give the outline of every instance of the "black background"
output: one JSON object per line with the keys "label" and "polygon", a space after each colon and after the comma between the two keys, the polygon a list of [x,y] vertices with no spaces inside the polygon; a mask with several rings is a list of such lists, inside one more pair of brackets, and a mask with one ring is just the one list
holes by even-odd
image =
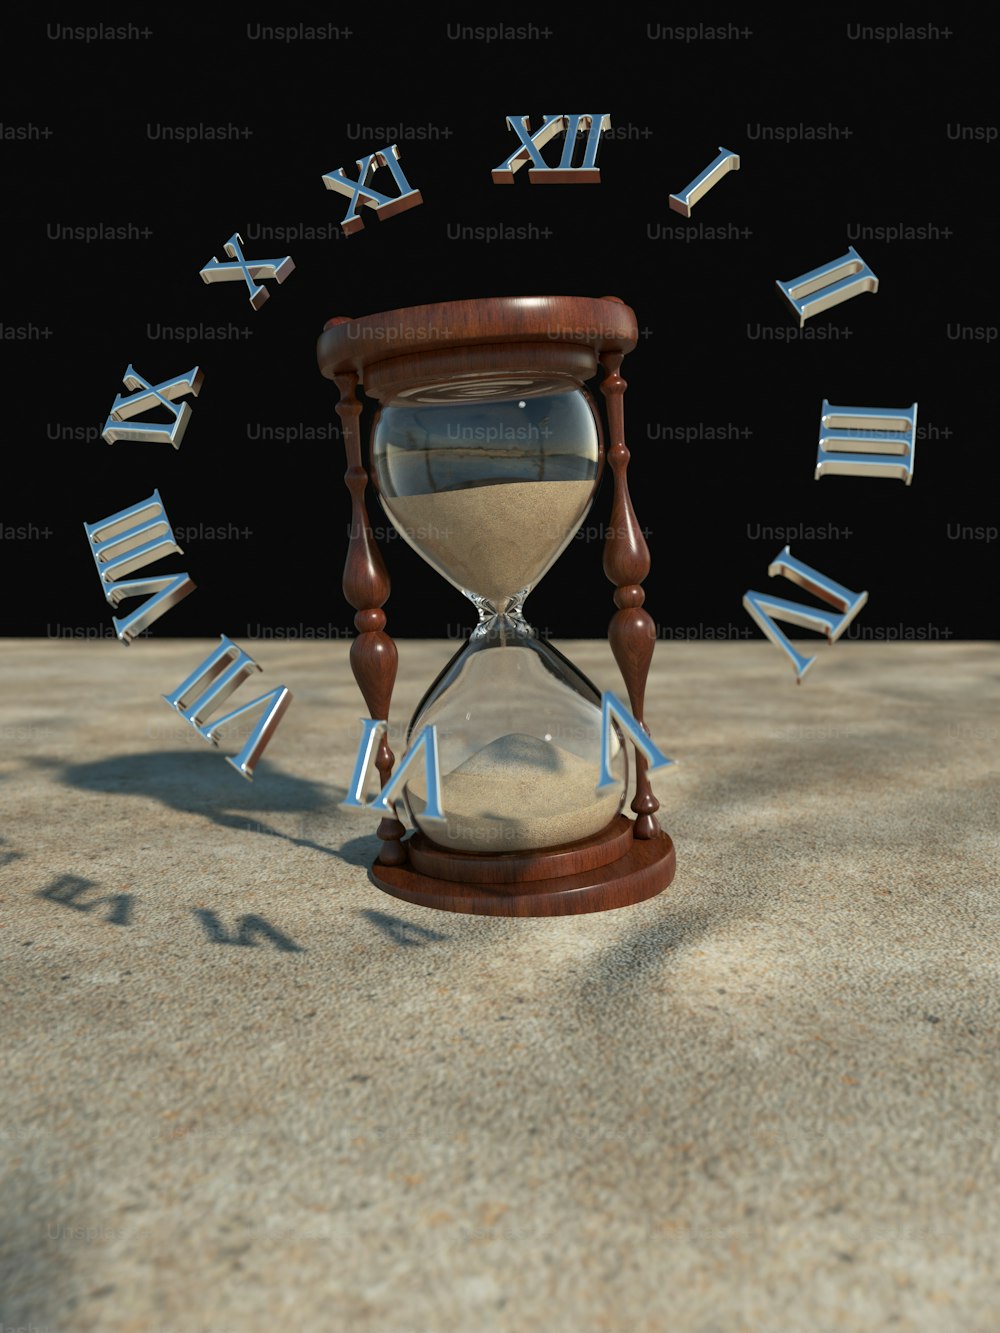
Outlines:
{"label": "black background", "polygon": [[[852,40],[858,15],[834,10],[795,18],[712,18],[727,36],[652,36],[662,24],[610,14],[598,28],[563,8],[526,40],[457,41],[447,20],[391,22],[372,10],[337,18],[352,33],[333,40],[252,40],[242,18],[150,18],[127,40],[69,40],[42,17],[9,30],[3,142],[6,235],[3,298],[7,476],[2,507],[6,634],[78,637],[112,632],[83,527],[159,490],[186,553],[150,570],[187,569],[199,588],[153,627],[153,636],[350,635],[353,614],[339,589],[350,514],[340,439],[260,439],[261,433],[334,428],[336,391],[316,370],[315,341],[326,318],[465,297],[508,294],[617,294],[635,309],[643,336],[623,367],[632,495],[653,556],[646,603],[663,637],[760,637],[740,605],[747,587],[805,599],[766,567],[786,542],[759,529],[833,524],[835,539],[791,538],[792,554],[849,587],[871,592],[856,627],[875,638],[995,638],[996,541],[951,536],[958,527],[997,527],[994,392],[995,284],[986,244],[998,142],[957,136],[959,126],[992,127],[990,32],[963,22],[923,40]],[[813,476],[822,398],[837,404],[894,407],[920,402],[914,482]],[[600,149],[601,185],[538,188],[520,171],[512,187],[493,186],[490,173],[516,146],[506,115],[607,110],[613,128]],[[207,377],[182,448],[99,439],[129,361],[153,384],[199,364]],[[528,619],[553,636],[603,636],[613,608],[598,539],[575,541],[528,601]],[[358,127],[402,126],[400,163],[424,205],[381,223],[365,208],[366,229],[348,238],[336,234],[348,200],[323,188],[320,176],[386,144]],[[470,605],[398,539],[383,546],[394,587],[385,609],[393,636],[456,636],[476,618]],[[843,254],[852,242],[880,279],[880,288],[807,321],[802,338],[773,286]],[[244,284],[204,285],[198,270],[239,230],[248,260],[293,255],[296,272],[254,313]],[[719,144],[742,155],[742,170],[728,176],[683,220],[666,203],[715,157]],[[60,236],[61,227],[148,227],[151,236],[87,242]],[[165,341],[158,328],[197,325],[252,331],[236,339]],[[158,127],[235,126],[238,138],[168,142]],[[529,237],[494,243],[455,237],[458,227],[527,227]],[[931,239],[862,239],[850,228],[929,227]],[[258,240],[261,227],[321,229],[321,239]],[[610,517],[610,473],[585,524],[592,534]],[[788,142],[781,127],[832,127],[841,134]],[[39,126],[39,137],[10,138],[17,126]],[[396,193],[385,171],[372,184]],[[693,427],[703,439],[668,438]]]}

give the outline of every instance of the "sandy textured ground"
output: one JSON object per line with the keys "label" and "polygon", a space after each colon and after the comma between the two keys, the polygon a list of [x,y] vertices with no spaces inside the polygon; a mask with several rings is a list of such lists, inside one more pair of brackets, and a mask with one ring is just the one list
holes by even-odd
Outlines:
{"label": "sandy textured ground", "polygon": [[[995,1330],[1000,1322],[1000,986],[998,941],[1000,654],[997,645],[835,645],[797,689],[788,664],[769,643],[659,645],[647,714],[654,737],[679,764],[656,785],[679,857],[676,883],[660,897],[619,912],[549,920],[484,919],[416,909],[382,894],[367,879],[374,820],[339,812],[363,711],[340,644],[258,644],[264,684],[286,683],[297,696],[251,787],[159,700],[207,654],[209,643],[147,640],[132,645],[7,641],[0,655],[0,886],[4,1055],[0,1128],[0,1326],[85,1330],[376,1330],[380,1333],[599,1330]],[[398,718],[406,717],[454,643],[402,643]],[[559,644],[602,687],[621,688],[606,644]]]}

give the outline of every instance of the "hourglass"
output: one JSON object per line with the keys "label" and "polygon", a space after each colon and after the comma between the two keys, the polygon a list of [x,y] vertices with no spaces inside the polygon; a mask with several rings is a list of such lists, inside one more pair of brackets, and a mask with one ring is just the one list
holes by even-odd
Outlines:
{"label": "hourglass", "polygon": [[[378,827],[381,849],[371,871],[376,885],[400,899],[439,909],[494,915],[557,915],[609,909],[648,899],[671,883],[675,862],[672,841],[659,827],[644,754],[635,748],[634,820],[624,812],[629,770],[625,741],[615,724],[604,737],[612,786],[598,786],[604,719],[597,687],[524,619],[524,600],[575,536],[600,484],[605,458],[600,415],[584,384],[602,370],[611,445],[607,456],[614,478],[612,518],[604,547],[604,571],[616,588],[609,640],[639,724],[656,627],[642,605],[650,557],[629,499],[620,364],[638,337],[634,312],[616,298],[507,297],[444,303],[328,322],[317,347],[320,369],[338,388],[353,511],[343,589],[356,614],[350,662],[372,719],[388,720],[398,650],[385,630],[390,581],[370,524],[364,495],[370,479],[393,526],[430,566],[469,598],[479,617],[467,640],[428,689],[406,731],[407,745],[433,725],[438,747],[441,813],[430,818],[424,769],[408,771],[402,797],[413,833],[392,813]],[[369,470],[362,463],[357,385],[379,404],[372,430]],[[397,762],[384,733],[374,760],[384,789]]]}

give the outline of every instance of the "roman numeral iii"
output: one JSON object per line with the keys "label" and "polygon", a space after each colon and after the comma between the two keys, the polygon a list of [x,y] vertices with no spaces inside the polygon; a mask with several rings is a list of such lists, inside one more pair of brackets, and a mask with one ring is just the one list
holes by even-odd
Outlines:
{"label": "roman numeral iii", "polygon": [[914,402],[909,408],[891,409],[833,406],[823,399],[815,479],[831,474],[885,477],[904,480],[908,486],[912,482],[918,404]]}

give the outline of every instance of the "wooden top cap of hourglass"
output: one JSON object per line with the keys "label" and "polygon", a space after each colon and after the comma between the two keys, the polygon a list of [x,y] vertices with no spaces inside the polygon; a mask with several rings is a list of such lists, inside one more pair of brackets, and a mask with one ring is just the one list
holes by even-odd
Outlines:
{"label": "wooden top cap of hourglass", "polygon": [[365,367],[399,356],[419,356],[422,352],[501,344],[568,344],[591,349],[595,355],[607,351],[629,353],[636,345],[638,334],[636,317],[632,309],[615,297],[532,296],[485,298],[425,305],[384,312],[357,319],[336,318],[328,322],[318,342],[317,354],[320,369],[326,378],[356,370],[362,377]]}

